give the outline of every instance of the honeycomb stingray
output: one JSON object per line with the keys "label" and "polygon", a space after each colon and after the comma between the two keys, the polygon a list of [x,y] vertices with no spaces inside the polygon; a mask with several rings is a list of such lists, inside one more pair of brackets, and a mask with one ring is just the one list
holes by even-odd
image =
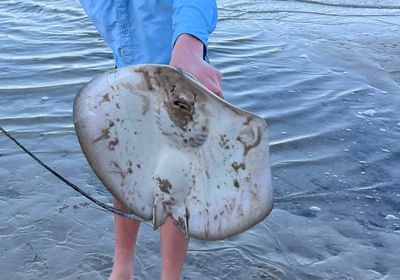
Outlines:
{"label": "honeycomb stingray", "polygon": [[75,98],[74,109],[74,121],[79,141],[89,164],[105,186],[120,202],[136,215],[146,220],[152,220],[155,229],[164,223],[167,216],[171,216],[176,224],[186,236],[206,240],[223,239],[243,231],[261,221],[270,213],[273,204],[266,123],[262,118],[237,108],[216,96],[189,75],[170,66],[154,65],[141,65],[110,71],[98,77],[82,88]]}

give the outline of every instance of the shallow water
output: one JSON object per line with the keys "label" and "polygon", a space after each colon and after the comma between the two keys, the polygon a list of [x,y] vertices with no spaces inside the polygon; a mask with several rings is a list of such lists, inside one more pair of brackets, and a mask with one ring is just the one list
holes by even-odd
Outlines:
{"label": "shallow water", "polygon": [[[397,0],[386,1],[364,0],[244,1],[225,1],[219,1],[220,17],[217,29],[210,40],[210,61],[224,72],[224,92],[226,99],[236,105],[265,117],[269,125],[274,192],[276,199],[275,208],[267,219],[253,228],[233,238],[216,242],[191,241],[182,279],[400,279],[400,149],[398,143],[400,135],[400,5]],[[111,198],[88,167],[77,142],[71,116],[74,95],[81,86],[95,76],[113,67],[112,56],[76,1],[12,0],[0,2],[0,92],[1,96],[0,125],[8,130],[48,164],[99,199],[110,203]],[[0,136],[0,251],[0,279],[106,279],[111,270],[113,250],[113,216],[101,210],[56,179],[33,161],[4,136]],[[149,224],[141,227],[135,261],[136,279],[157,279],[160,271],[159,232],[153,232]]]}

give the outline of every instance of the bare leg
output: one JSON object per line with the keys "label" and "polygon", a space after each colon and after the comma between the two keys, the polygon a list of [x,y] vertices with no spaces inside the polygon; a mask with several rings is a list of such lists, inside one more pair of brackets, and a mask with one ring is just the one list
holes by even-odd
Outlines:
{"label": "bare leg", "polygon": [[187,249],[188,245],[188,240],[186,240],[181,232],[175,225],[169,216],[163,226],[162,224],[160,231],[162,259],[162,265],[161,280],[179,280],[182,271]]}
{"label": "bare leg", "polygon": [[[137,235],[140,224],[140,222],[136,221],[116,215],[114,216],[115,224],[115,253],[114,262],[111,274],[109,280],[129,280],[133,279],[133,260]],[[119,201],[114,198],[114,207],[122,210],[126,210]]]}

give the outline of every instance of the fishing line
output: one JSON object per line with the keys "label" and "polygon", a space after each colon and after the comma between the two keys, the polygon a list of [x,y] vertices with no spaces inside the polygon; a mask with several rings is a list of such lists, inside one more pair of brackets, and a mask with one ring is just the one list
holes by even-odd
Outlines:
{"label": "fishing line", "polygon": [[118,215],[138,221],[142,222],[147,221],[137,216],[132,213],[120,210],[104,203],[94,198],[89,194],[68,180],[58,173],[53,169],[43,162],[12,136],[5,130],[0,126],[0,131],[3,133],[17,145],[27,154],[32,158],[39,164],[46,169],[60,180],[88,199],[96,204],[102,208],[111,212]]}

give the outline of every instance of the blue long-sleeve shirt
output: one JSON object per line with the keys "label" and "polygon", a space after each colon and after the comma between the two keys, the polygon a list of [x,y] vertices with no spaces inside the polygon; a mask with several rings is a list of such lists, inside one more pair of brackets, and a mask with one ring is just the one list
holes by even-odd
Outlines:
{"label": "blue long-sleeve shirt", "polygon": [[170,59],[173,45],[179,35],[186,33],[194,36],[203,42],[204,46],[207,47],[208,35],[214,31],[217,21],[217,8],[215,0],[80,0],[83,7],[101,35],[112,50],[117,67],[121,67],[132,64],[151,63],[168,64]]}

